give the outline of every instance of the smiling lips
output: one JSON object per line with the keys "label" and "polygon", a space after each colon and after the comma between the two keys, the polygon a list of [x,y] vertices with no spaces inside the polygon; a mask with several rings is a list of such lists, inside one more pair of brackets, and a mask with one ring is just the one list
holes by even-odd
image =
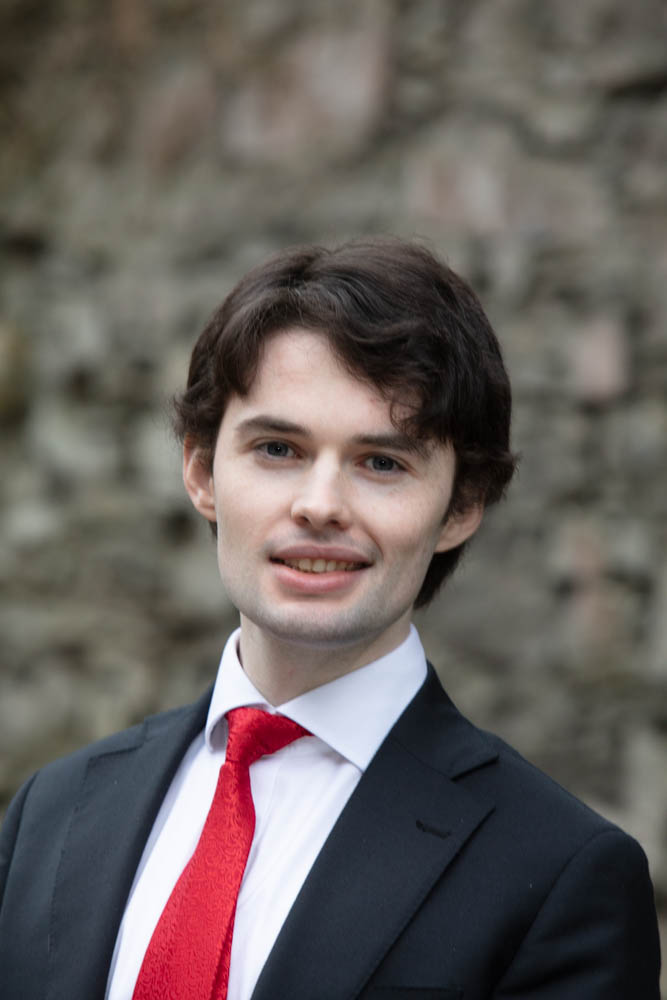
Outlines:
{"label": "smiling lips", "polygon": [[358,570],[363,568],[368,564],[361,562],[355,562],[329,559],[325,559],[321,557],[315,558],[301,557],[303,558],[286,559],[274,559],[273,561],[287,566],[294,569],[307,573],[319,574],[323,573]]}

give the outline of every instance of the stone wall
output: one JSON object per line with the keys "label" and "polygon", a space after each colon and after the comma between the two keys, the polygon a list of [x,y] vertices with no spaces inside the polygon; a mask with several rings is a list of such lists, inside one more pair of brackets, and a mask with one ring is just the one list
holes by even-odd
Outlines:
{"label": "stone wall", "polygon": [[210,540],[186,502],[165,412],[169,395],[181,385],[192,342],[208,314],[247,267],[286,244],[386,231],[425,238],[474,284],[500,333],[516,392],[515,446],[522,454],[521,473],[505,505],[491,513],[460,574],[421,622],[428,648],[459,705],[480,724],[498,731],[578,794],[634,832],[647,848],[663,914],[667,905],[667,19],[662,1],[472,0],[199,0],[7,0],[0,11],[0,256],[1,549],[0,792],[3,800],[41,762],[153,711],[193,697],[211,678],[234,614],[220,593]]}

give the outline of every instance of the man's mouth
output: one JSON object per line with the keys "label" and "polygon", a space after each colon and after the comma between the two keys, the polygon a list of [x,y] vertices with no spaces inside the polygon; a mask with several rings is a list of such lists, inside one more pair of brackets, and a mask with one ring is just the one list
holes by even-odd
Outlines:
{"label": "man's mouth", "polygon": [[321,557],[313,559],[304,557],[296,559],[273,559],[272,561],[306,573],[320,573],[340,571],[350,571],[359,570],[364,568],[369,564],[361,562],[351,562],[336,560],[327,560]]}

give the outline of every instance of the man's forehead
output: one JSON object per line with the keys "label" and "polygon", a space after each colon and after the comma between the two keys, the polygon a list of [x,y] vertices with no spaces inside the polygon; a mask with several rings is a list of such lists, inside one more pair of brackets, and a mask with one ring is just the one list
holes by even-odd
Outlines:
{"label": "man's forehead", "polygon": [[316,369],[320,366],[322,357],[339,371],[342,376],[369,392],[379,401],[390,407],[400,421],[414,414],[420,407],[419,393],[410,383],[400,384],[396,378],[392,387],[375,381],[370,374],[361,367],[354,364],[337,349],[334,339],[324,330],[295,327],[291,327],[270,333],[262,346],[251,382],[247,386],[247,395],[254,395],[260,386],[268,380],[289,384],[295,377],[295,355],[298,367],[311,365]]}
{"label": "man's forehead", "polygon": [[367,372],[360,370],[339,355],[326,332],[295,327],[273,332],[265,341],[252,379],[243,395],[234,394],[229,398],[223,420],[233,410],[233,424],[243,423],[245,430],[259,429],[260,421],[265,430],[308,433],[311,422],[317,422],[320,399],[314,405],[310,391],[314,382],[320,384],[324,394],[332,382],[341,381],[340,406],[336,409],[343,423],[352,407],[344,405],[356,399],[369,403],[369,419],[365,418],[363,426],[351,433],[362,443],[390,446],[415,453],[426,454],[445,443],[434,437],[425,437],[418,432],[416,418],[421,407],[417,392],[408,385],[389,387],[375,383]]}

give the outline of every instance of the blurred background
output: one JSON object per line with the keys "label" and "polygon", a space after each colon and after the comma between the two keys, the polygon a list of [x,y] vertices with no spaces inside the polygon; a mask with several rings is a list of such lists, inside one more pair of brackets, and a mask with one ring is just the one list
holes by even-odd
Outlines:
{"label": "blurred background", "polygon": [[169,434],[168,399],[183,383],[191,346],[209,314],[244,271],[283,245],[387,232],[423,238],[471,281],[484,303],[502,341],[516,396],[514,445],[522,454],[520,474],[505,504],[491,512],[461,571],[420,622],[426,646],[456,703],[480,725],[497,731],[577,794],[640,838],[649,856],[662,914],[667,910],[667,17],[663,0],[321,0],[3,0],[0,4],[0,524],[0,805],[42,762],[163,708],[194,698],[210,681],[235,615],[220,592],[212,544],[181,489],[179,453]]}

